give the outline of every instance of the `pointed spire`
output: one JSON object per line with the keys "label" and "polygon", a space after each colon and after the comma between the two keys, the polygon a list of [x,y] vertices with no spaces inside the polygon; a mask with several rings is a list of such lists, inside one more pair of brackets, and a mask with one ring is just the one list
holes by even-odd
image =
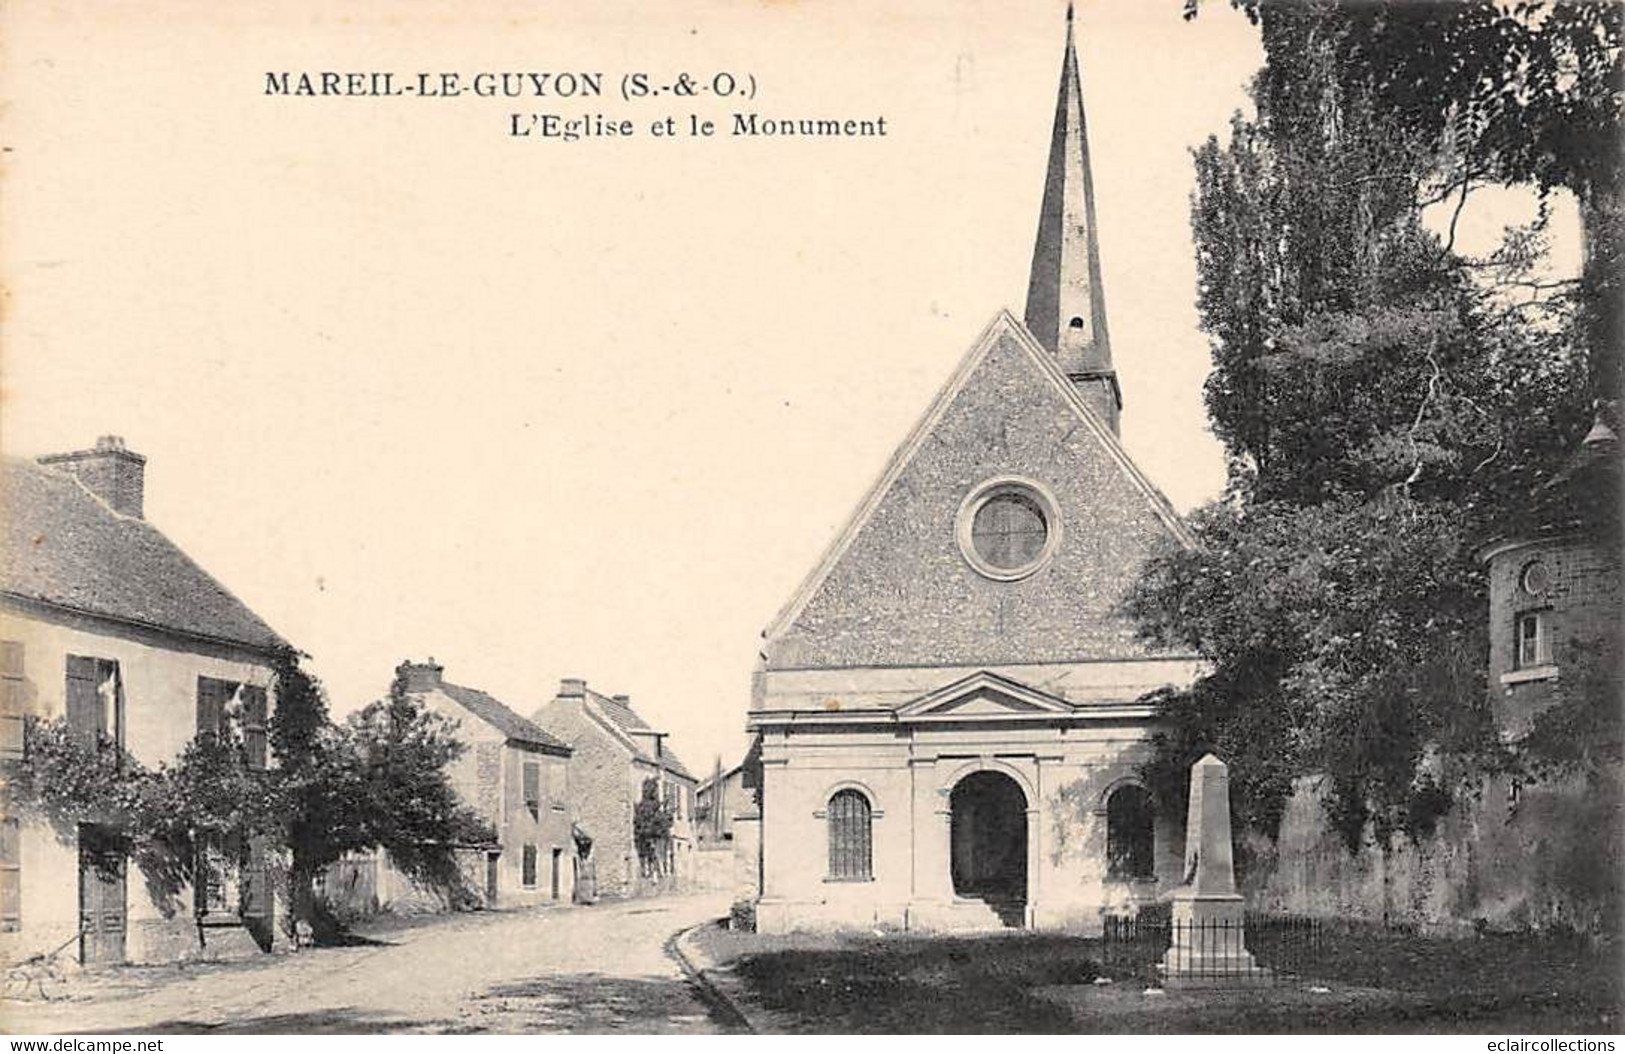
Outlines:
{"label": "pointed spire", "polygon": [[1057,356],[1060,365],[1097,413],[1117,432],[1121,398],[1112,362],[1103,291],[1094,198],[1080,74],[1073,38],[1073,10],[1069,3],[1063,64],[1025,314],[1026,325],[1041,344]]}

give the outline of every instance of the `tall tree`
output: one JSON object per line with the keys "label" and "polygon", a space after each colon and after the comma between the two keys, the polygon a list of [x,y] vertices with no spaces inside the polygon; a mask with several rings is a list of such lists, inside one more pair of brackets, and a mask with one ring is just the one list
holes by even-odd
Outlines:
{"label": "tall tree", "polygon": [[319,941],[337,933],[337,922],[313,893],[314,876],[347,853],[381,849],[407,874],[450,892],[455,903],[473,898],[457,868],[455,852],[461,846],[490,844],[496,835],[459,797],[446,770],[464,751],[453,720],[426,709],[407,691],[404,666],[397,669],[387,697],[375,702],[336,725],[330,720],[325,695],[318,681],[290,654],[278,667],[278,704],[272,722],[272,742],[277,753],[284,821],[283,840],[290,857],[290,898],[296,916],[310,923]]}
{"label": "tall tree", "polygon": [[[1581,338],[1591,357],[1590,391],[1595,401],[1616,401],[1621,388],[1622,320],[1620,301],[1625,285],[1625,159],[1621,114],[1625,112],[1625,5],[1605,0],[1367,0],[1357,3],[1328,0],[1230,0],[1260,28],[1267,61],[1259,81],[1259,92],[1276,104],[1299,90],[1304,60],[1322,62],[1343,96],[1366,98],[1399,131],[1433,155],[1431,191],[1435,199],[1465,203],[1474,188],[1492,184],[1529,184],[1544,193],[1560,188],[1574,195],[1585,231],[1584,265],[1574,290]],[[1315,26],[1314,47],[1304,51],[1304,23]],[[1201,0],[1186,0],[1186,17],[1195,17]]]}
{"label": "tall tree", "polygon": [[1207,388],[1208,409],[1231,462],[1227,499],[1193,517],[1200,547],[1153,561],[1130,605],[1151,639],[1195,648],[1212,661],[1214,672],[1168,705],[1173,724],[1150,771],[1158,791],[1177,801],[1185,768],[1200,750],[1216,747],[1232,761],[1242,821],[1272,832],[1295,777],[1316,773],[1330,777],[1330,816],[1352,847],[1373,829],[1381,839],[1424,832],[1472,773],[1504,760],[1490,731],[1483,690],[1485,587],[1473,545],[1511,502],[1552,471],[1587,422],[1589,401],[1579,306],[1552,301],[1536,324],[1477,280],[1477,269],[1422,223],[1423,210],[1458,189],[1438,131],[1402,111],[1380,83],[1348,72],[1349,39],[1381,4],[1261,3],[1245,5],[1264,27],[1267,63],[1254,84],[1256,119],[1234,119],[1228,144],[1212,139],[1198,151],[1193,220],[1199,271],[1199,307],[1216,363]]}

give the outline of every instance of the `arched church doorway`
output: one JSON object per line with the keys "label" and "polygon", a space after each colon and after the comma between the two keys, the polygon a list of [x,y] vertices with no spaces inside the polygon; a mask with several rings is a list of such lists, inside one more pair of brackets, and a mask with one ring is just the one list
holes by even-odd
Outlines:
{"label": "arched church doorway", "polygon": [[954,890],[957,896],[983,899],[997,912],[1007,925],[1021,925],[1027,898],[1027,801],[1021,788],[1012,777],[997,771],[979,771],[966,776],[953,789],[950,796],[951,824],[951,871]]}

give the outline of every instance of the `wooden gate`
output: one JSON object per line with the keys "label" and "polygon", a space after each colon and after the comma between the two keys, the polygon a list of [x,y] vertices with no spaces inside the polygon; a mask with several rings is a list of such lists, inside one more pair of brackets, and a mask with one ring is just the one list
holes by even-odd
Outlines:
{"label": "wooden gate", "polygon": [[105,831],[93,825],[82,825],[79,829],[79,946],[81,963],[88,966],[124,962],[126,958],[127,913],[126,904],[126,859]]}

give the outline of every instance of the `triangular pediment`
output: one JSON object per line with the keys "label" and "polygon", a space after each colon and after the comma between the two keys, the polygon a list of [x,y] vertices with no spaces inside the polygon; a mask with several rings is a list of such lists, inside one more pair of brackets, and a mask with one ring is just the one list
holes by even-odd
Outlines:
{"label": "triangular pediment", "polygon": [[[835,665],[960,665],[1052,661],[1058,644],[1078,658],[1111,660],[1143,656],[1144,646],[1117,608],[1136,576],[1140,560],[1163,544],[1190,545],[1191,535],[1165,498],[1144,476],[1047,350],[1008,311],[1001,311],[973,344],[821,559],[766,631],[764,653],[769,668],[789,669]],[[956,518],[978,494],[1007,480],[1033,487],[1052,503],[1052,542],[1039,570],[998,579],[970,561]]]}
{"label": "triangular pediment", "polygon": [[[1104,464],[1120,478],[1124,494],[1131,495],[1180,546],[1193,545],[1193,537],[1168,500],[1129,457],[1116,436],[1082,398],[1051,355],[1012,314],[1002,309],[985,329],[897,451],[812,571],[763,633],[770,640],[787,631],[821,589],[924,448],[938,435],[939,427],[970,384],[985,382],[991,357],[997,356],[1015,367],[998,383],[1042,390],[1045,413],[1059,432],[1088,435]],[[1007,432],[1007,422],[986,421],[988,429]]]}
{"label": "triangular pediment", "polygon": [[897,710],[899,719],[1014,718],[1073,713],[1076,708],[1062,698],[988,671],[981,671],[914,699]]}

